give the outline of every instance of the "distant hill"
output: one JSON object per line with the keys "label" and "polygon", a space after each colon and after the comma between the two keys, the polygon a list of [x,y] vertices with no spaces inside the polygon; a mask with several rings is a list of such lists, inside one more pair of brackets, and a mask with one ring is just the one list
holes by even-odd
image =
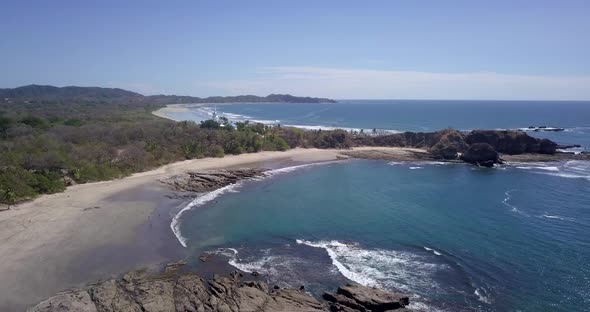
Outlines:
{"label": "distant hill", "polygon": [[43,85],[30,85],[9,89],[0,89],[0,99],[6,99],[36,101],[62,101],[67,100],[94,101],[98,102],[102,101],[125,100],[142,100],[144,96],[134,92],[116,88],[84,87],[71,86],[65,87],[59,87]]}
{"label": "distant hill", "polygon": [[272,94],[265,97],[250,95],[198,98],[200,97],[168,95],[159,95],[145,96],[141,94],[117,88],[87,87],[79,87],[75,86],[61,87],[38,85],[30,85],[9,89],[0,89],[0,101],[8,101],[19,102],[24,101],[46,103],[80,102],[97,103],[134,103],[157,104],[192,103],[217,103],[240,102],[274,102],[297,103],[336,103],[333,99],[308,97],[299,97],[286,94]]}

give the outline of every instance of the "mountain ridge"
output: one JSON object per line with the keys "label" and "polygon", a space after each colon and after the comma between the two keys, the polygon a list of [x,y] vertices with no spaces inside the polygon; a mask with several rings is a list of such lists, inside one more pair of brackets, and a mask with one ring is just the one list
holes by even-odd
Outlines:
{"label": "mountain ridge", "polygon": [[84,102],[138,102],[150,104],[201,103],[216,103],[249,102],[259,103],[268,102],[291,103],[337,103],[333,99],[313,97],[301,97],[288,94],[270,94],[266,96],[247,95],[229,96],[212,96],[203,98],[191,96],[173,95],[146,95],[118,88],[92,87],[71,86],[59,87],[48,85],[40,85],[33,84],[14,88],[0,88],[0,99],[3,101],[24,101],[47,102],[81,101]]}

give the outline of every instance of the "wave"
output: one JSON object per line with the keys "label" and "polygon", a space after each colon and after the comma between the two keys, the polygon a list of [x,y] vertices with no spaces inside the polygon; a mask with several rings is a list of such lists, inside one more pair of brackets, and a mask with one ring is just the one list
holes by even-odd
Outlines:
{"label": "wave", "polygon": [[354,131],[357,132],[362,132],[368,135],[377,135],[390,134],[401,133],[404,131],[389,129],[374,129],[364,128],[346,127],[336,126],[314,125],[310,125],[288,124],[284,124],[285,127],[290,127],[308,130],[315,130],[313,131],[322,130],[328,131],[335,130],[344,130],[350,132]]}
{"label": "wave", "polygon": [[480,301],[487,304],[491,304],[492,302],[490,298],[484,288],[476,288],[474,292],[478,299]]}
{"label": "wave", "polygon": [[416,289],[439,288],[438,284],[432,280],[432,275],[439,270],[447,268],[446,265],[432,263],[426,258],[419,255],[407,252],[379,249],[364,249],[355,243],[345,243],[338,241],[319,241],[315,242],[297,239],[298,244],[326,250],[333,264],[343,276],[357,283],[367,286],[395,289],[411,292],[417,292]]}
{"label": "wave", "polygon": [[403,165],[410,165],[409,169],[419,169],[423,168],[424,165],[433,166],[441,166],[457,164],[457,163],[452,162],[432,161],[390,161],[392,162],[388,162],[388,165],[394,166]]}
{"label": "wave", "polygon": [[515,206],[510,204],[509,202],[512,197],[510,194],[517,190],[515,189],[511,189],[513,190],[509,190],[504,193],[505,194],[505,198],[502,200],[502,204],[503,204],[511,209],[512,212],[521,213],[523,213]]}
{"label": "wave", "polygon": [[554,219],[563,221],[567,221],[574,222],[575,220],[576,219],[561,216],[557,215],[550,215],[544,214],[540,216],[540,217],[548,219]]}
{"label": "wave", "polygon": [[590,161],[584,160],[570,160],[563,162],[551,162],[545,163],[533,162],[529,163],[523,162],[516,162],[508,163],[508,165],[520,170],[527,170],[533,173],[565,178],[582,179],[590,180]]}
{"label": "wave", "polygon": [[270,282],[277,284],[281,287],[297,287],[306,283],[305,277],[301,275],[301,269],[311,264],[305,259],[293,256],[277,254],[270,254],[274,251],[270,249],[266,249],[256,252],[254,256],[247,256],[241,259],[237,250],[233,248],[220,248],[209,253],[221,255],[228,258],[228,263],[235,268],[244,272],[251,273],[255,272],[262,275]]}
{"label": "wave", "polygon": [[238,192],[238,188],[243,185],[244,182],[251,181],[259,181],[265,178],[294,171],[311,166],[322,165],[335,162],[322,162],[318,163],[314,163],[299,165],[276,169],[265,171],[263,176],[254,178],[247,179],[234,183],[199,196],[178,212],[172,219],[170,227],[175,236],[182,246],[186,248],[188,239],[182,235],[180,228],[180,219],[185,212],[197,207],[205,204],[226,193],[233,193]]}
{"label": "wave", "polygon": [[439,256],[443,255],[438,251],[434,249],[427,247],[423,247],[426,251],[430,251],[434,254],[438,256]]}
{"label": "wave", "polygon": [[512,129],[505,129],[508,130],[516,130],[528,132],[540,132],[538,131],[547,132],[555,132],[564,131],[568,130],[566,128],[558,127],[550,127],[543,126],[539,127],[527,127]]}

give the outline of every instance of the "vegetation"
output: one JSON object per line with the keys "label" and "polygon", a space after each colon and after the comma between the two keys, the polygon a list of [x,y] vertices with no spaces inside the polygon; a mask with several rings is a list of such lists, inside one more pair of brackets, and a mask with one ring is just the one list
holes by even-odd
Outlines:
{"label": "vegetation", "polygon": [[13,97],[0,99],[0,202],[10,204],[33,198],[38,195],[63,191],[67,185],[117,178],[179,160],[209,157],[222,157],[226,154],[252,153],[264,150],[281,151],[296,147],[317,147],[321,148],[348,147],[352,142],[345,131],[323,131],[311,132],[293,128],[271,127],[256,123],[243,122],[232,125],[225,119],[204,121],[199,124],[192,122],[175,122],[154,116],[150,112],[162,106],[135,93],[118,89],[88,88],[71,87],[63,88],[32,86],[25,90],[1,89],[3,96],[9,94]]}

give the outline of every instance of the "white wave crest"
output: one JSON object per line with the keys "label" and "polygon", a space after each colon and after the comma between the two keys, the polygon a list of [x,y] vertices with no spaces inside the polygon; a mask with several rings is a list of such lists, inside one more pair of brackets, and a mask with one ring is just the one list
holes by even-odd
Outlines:
{"label": "white wave crest", "polygon": [[555,219],[563,221],[568,221],[572,222],[576,220],[575,219],[561,216],[557,215],[550,215],[544,214],[539,217],[550,219]]}
{"label": "white wave crest", "polygon": [[474,292],[478,299],[480,301],[487,304],[491,304],[492,302],[490,298],[486,295],[485,289],[481,288],[476,288]]}
{"label": "white wave crest", "polygon": [[443,255],[441,253],[434,249],[427,247],[423,247],[425,250],[433,252],[435,255],[439,256]]}
{"label": "white wave crest", "polygon": [[516,189],[512,189],[505,192],[505,197],[502,201],[502,204],[510,208],[510,211],[524,215],[524,213],[520,211],[517,207],[509,203],[510,199],[511,201],[512,196],[511,194],[516,191]]}
{"label": "white wave crest", "polygon": [[322,241],[314,242],[298,239],[296,243],[326,250],[334,265],[343,276],[362,285],[369,286],[398,289],[414,293],[417,288],[439,288],[430,276],[435,272],[446,267],[445,265],[431,263],[421,256],[407,252],[378,249],[364,249],[353,243],[349,244],[336,241]]}
{"label": "white wave crest", "polygon": [[412,166],[408,168],[414,170],[419,169],[423,169],[423,167],[417,166]]}
{"label": "white wave crest", "polygon": [[565,162],[535,163],[530,163],[514,162],[509,164],[517,169],[526,170],[532,173],[566,178],[579,179],[585,179],[590,181],[590,161],[584,160],[570,160]]}

